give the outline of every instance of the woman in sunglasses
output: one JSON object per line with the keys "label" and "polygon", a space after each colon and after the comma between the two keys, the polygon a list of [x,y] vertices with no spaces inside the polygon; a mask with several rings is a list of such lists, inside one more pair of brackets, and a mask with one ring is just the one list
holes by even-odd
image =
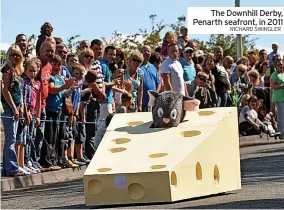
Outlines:
{"label": "woman in sunglasses", "polygon": [[87,72],[87,71],[92,69],[92,66],[94,62],[94,55],[93,51],[89,48],[85,48],[87,49],[82,50],[79,55],[79,60],[80,64],[82,64],[85,68],[84,76]]}
{"label": "woman in sunglasses", "polygon": [[2,118],[5,136],[3,154],[3,162],[2,175],[7,176],[24,175],[24,173],[18,164],[15,148],[17,130],[18,126],[19,119],[23,113],[23,98],[21,84],[21,76],[24,70],[23,65],[24,58],[19,47],[13,44],[8,50],[6,57],[6,63],[1,70],[3,74],[2,90],[1,101],[3,103],[3,107],[4,111],[3,116],[8,118]]}
{"label": "woman in sunglasses", "polygon": [[124,80],[130,80],[132,83],[133,88],[131,92],[133,99],[134,105],[130,110],[130,112],[137,112],[137,111],[141,112],[142,110],[142,106],[143,86],[143,78],[144,74],[142,69],[139,68],[143,62],[144,59],[142,54],[138,51],[134,51],[130,56],[128,62],[128,68],[125,74],[125,76]]}

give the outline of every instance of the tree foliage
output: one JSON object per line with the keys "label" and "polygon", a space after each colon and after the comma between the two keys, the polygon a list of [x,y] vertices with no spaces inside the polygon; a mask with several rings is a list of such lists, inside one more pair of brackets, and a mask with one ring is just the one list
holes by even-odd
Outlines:
{"label": "tree foliage", "polygon": [[[233,60],[237,60],[237,36],[235,35],[226,35],[222,34],[216,35],[212,34],[209,39],[206,43],[207,47],[209,52],[213,52],[215,47],[217,46],[221,46],[223,48],[224,52],[224,56],[230,55],[231,56],[235,59]],[[258,39],[250,39],[250,35],[243,35],[242,37],[243,51],[243,55],[247,55],[250,51],[254,51],[258,50],[255,48],[255,41]]]}
{"label": "tree foliage", "polygon": [[68,53],[75,53],[73,52],[77,51],[78,47],[80,43],[81,42],[77,40],[75,40],[81,36],[79,35],[74,35],[76,36],[71,36],[71,37],[67,39],[67,43]]}
{"label": "tree foliage", "polygon": [[36,48],[36,44],[37,38],[35,34],[31,34],[33,35],[29,36],[28,41],[28,54],[31,54]]}
{"label": "tree foliage", "polygon": [[6,60],[6,51],[4,50],[0,50],[0,69],[5,62]]}
{"label": "tree foliage", "polygon": [[[103,36],[102,39],[105,45],[113,45],[117,47],[122,48],[128,55],[131,50],[141,50],[142,45],[149,45],[153,49],[159,46],[161,46],[165,31],[171,31],[175,32],[177,37],[181,36],[180,35],[180,27],[185,26],[186,20],[186,16],[181,16],[177,18],[176,22],[168,24],[165,24],[163,20],[157,21],[157,15],[153,14],[149,16],[151,23],[151,30],[143,29],[139,29],[137,33],[124,36],[116,30],[108,41]],[[193,39],[189,40],[197,43],[198,49],[208,53],[213,51],[216,46],[221,46],[224,50],[224,55],[231,55],[236,61],[237,57],[237,42],[236,35],[212,34],[207,41],[202,41],[199,39]],[[259,52],[255,47],[255,41],[258,39],[251,39],[251,35],[242,35],[243,51],[243,55],[247,55],[251,51]],[[190,28],[189,33],[190,35]]]}
{"label": "tree foliage", "polygon": [[[143,45],[148,45],[154,50],[156,47],[161,46],[165,32],[167,31],[171,31],[175,32],[177,37],[181,36],[180,35],[180,28],[185,25],[186,21],[186,17],[184,16],[177,17],[176,21],[173,23],[167,24],[162,20],[157,20],[157,15],[152,13],[149,18],[151,25],[150,30],[140,28],[137,33],[126,35],[121,33],[116,30],[112,33],[110,38],[108,40],[104,37],[101,38],[105,46],[110,45],[123,49],[127,56],[133,50],[141,50]],[[224,55],[231,55],[236,61],[237,55],[237,44],[235,35],[212,34],[207,41],[202,41],[198,39],[190,39],[197,43],[198,49],[207,52],[212,52],[216,46],[221,46],[224,50]],[[255,41],[258,39],[251,39],[251,35],[242,35],[243,50],[243,54],[247,55],[249,51],[253,51],[258,52],[255,46]],[[78,39],[82,36],[78,35],[74,35],[67,39],[67,45],[69,53],[73,53],[74,51],[78,50],[80,42]],[[28,38],[29,42],[29,52],[31,52],[35,49],[37,36],[33,34]],[[3,56],[2,50],[1,52],[1,59]],[[190,28],[188,31],[190,35]]]}
{"label": "tree foliage", "polygon": [[172,30],[173,31],[175,32],[177,37],[181,36],[180,35],[180,28],[185,25],[186,19],[186,17],[185,16],[181,16],[177,18],[177,22],[170,24],[169,26]]}

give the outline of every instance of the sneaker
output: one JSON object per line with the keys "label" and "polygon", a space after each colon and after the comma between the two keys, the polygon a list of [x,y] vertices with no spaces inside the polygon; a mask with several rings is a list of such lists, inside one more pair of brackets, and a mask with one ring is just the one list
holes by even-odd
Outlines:
{"label": "sneaker", "polygon": [[66,168],[76,168],[80,166],[76,164],[74,164],[71,160],[67,160],[67,161],[63,163],[63,167]]}
{"label": "sneaker", "polygon": [[90,160],[84,155],[82,159],[85,163],[89,164],[91,161],[92,160]]}
{"label": "sneaker", "polygon": [[31,174],[36,174],[38,173],[34,170],[26,166],[24,166],[24,170],[25,170]]}
{"label": "sneaker", "polygon": [[86,163],[82,161],[78,160],[72,160],[73,163],[79,165],[77,166],[81,166],[86,165]]}
{"label": "sneaker", "polygon": [[90,160],[87,160],[83,157],[82,159],[78,159],[79,163],[80,162],[86,163],[84,164],[87,165],[90,163]]}
{"label": "sneaker", "polygon": [[32,164],[33,167],[37,169],[41,169],[42,167],[39,163],[34,161]]}
{"label": "sneaker", "polygon": [[39,168],[36,168],[32,166],[31,167],[27,167],[30,169],[38,173],[40,173],[41,172]]}
{"label": "sneaker", "polygon": [[19,172],[21,172],[25,174],[26,175],[30,175],[32,173],[30,173],[23,168],[19,167]]}

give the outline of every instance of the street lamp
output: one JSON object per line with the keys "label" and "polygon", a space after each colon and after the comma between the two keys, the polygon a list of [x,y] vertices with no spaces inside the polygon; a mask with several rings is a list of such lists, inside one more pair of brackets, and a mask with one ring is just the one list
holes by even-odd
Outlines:
{"label": "street lamp", "polygon": [[[241,34],[237,34],[237,57],[238,59],[242,57],[243,56],[242,43],[242,36]],[[240,7],[240,0],[235,0],[235,7]]]}

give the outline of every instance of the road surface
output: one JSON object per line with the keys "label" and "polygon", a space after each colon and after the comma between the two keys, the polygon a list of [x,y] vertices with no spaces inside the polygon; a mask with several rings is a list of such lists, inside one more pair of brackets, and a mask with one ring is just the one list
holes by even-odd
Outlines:
{"label": "road surface", "polygon": [[[112,206],[108,208],[153,208],[157,209],[166,208],[184,209],[191,208],[208,208],[212,209],[217,208],[223,208],[230,209],[235,208],[239,209],[244,208],[284,208],[284,143],[279,144],[273,144],[261,146],[246,147],[241,149],[242,189],[236,192],[223,195],[194,199],[168,204],[146,205],[124,206]],[[2,209],[16,209],[14,208],[29,209],[41,208],[45,209],[49,208],[53,209],[57,208],[64,209],[80,209],[87,208],[84,203],[83,188],[83,182],[81,180],[65,183],[53,184],[36,188],[23,190],[18,190],[2,193]],[[94,206],[91,208],[102,208],[102,206]]]}

